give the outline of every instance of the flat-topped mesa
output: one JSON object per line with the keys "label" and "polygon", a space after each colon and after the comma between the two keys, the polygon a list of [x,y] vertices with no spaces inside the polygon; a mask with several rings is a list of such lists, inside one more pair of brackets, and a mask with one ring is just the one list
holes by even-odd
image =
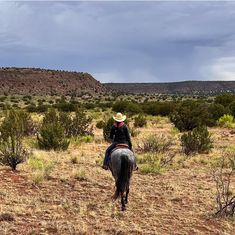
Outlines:
{"label": "flat-topped mesa", "polygon": [[0,95],[40,95],[78,95],[86,93],[93,94],[102,94],[108,92],[109,89],[107,88],[98,81],[92,77],[89,73],[79,72],[70,72],[62,70],[55,70],[35,68],[17,68],[12,67],[8,68],[0,68]]}
{"label": "flat-topped mesa", "polygon": [[230,92],[235,93],[235,81],[184,81],[182,82],[157,83],[109,83],[103,84],[108,88],[112,90],[120,93],[133,94],[172,94],[195,95],[212,95],[226,92]]}

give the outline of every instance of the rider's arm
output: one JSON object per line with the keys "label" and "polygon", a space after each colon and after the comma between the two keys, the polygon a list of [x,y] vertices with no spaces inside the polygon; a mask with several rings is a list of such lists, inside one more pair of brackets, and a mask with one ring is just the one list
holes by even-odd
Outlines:
{"label": "rider's arm", "polygon": [[115,129],[113,125],[110,132],[110,134],[109,138],[112,142],[113,141],[115,133]]}
{"label": "rider's arm", "polygon": [[130,136],[128,127],[126,125],[125,127],[125,131],[126,139],[129,144],[130,149],[132,149],[132,145]]}

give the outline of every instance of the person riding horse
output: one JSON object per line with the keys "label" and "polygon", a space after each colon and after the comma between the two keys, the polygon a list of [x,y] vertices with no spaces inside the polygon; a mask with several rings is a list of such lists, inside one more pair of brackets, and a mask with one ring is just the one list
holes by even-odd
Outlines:
{"label": "person riding horse", "polygon": [[112,127],[111,128],[109,139],[112,140],[112,144],[108,147],[106,151],[104,160],[102,168],[106,170],[108,170],[109,167],[110,155],[112,151],[113,150],[120,144],[124,144],[128,146],[131,151],[132,151],[132,145],[130,136],[129,131],[127,126],[124,122],[126,119],[126,115],[124,115],[121,113],[117,113],[116,116],[113,117],[114,121],[114,123]]}

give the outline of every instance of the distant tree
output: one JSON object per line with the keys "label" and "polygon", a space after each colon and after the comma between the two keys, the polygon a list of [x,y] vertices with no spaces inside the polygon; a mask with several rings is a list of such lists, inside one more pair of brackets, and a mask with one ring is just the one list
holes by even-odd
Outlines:
{"label": "distant tree", "polygon": [[215,102],[216,104],[220,104],[224,106],[225,107],[229,106],[234,100],[235,102],[235,95],[226,93],[221,95],[220,95],[215,98]]}
{"label": "distant tree", "polygon": [[213,120],[212,120],[209,112],[208,111],[208,104],[204,103],[205,102],[200,102],[189,100],[183,102],[178,104],[173,111],[170,116],[170,119],[180,131],[188,131],[192,130],[197,127],[203,125],[210,126],[214,124]]}
{"label": "distant tree", "polygon": [[234,101],[230,103],[229,108],[230,111],[233,116],[235,117],[235,99]]}

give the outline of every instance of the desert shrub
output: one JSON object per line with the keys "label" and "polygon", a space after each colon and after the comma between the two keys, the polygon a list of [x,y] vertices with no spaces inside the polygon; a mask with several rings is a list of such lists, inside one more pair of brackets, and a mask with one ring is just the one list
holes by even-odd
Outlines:
{"label": "desert shrub", "polygon": [[129,129],[129,130],[131,137],[136,137],[140,134],[140,130],[134,127],[130,128]]}
{"label": "desert shrub", "polygon": [[79,138],[81,142],[88,143],[92,142],[94,138],[94,137],[90,135],[85,135],[87,136],[82,136]]}
{"label": "desert shrub", "polygon": [[112,106],[112,110],[116,112],[125,112],[127,106],[127,102],[125,101],[116,101]]}
{"label": "desert shrub", "polygon": [[142,127],[146,126],[147,122],[146,118],[142,115],[140,113],[138,116],[134,118],[134,127]]}
{"label": "desert shrub", "polygon": [[53,107],[58,109],[59,111],[66,112],[72,112],[76,111],[76,107],[77,107],[74,103],[60,102],[61,103],[57,103],[53,105]]}
{"label": "desert shrub", "polygon": [[80,168],[74,173],[74,178],[79,181],[87,181],[88,179],[88,177],[85,170],[86,169]]}
{"label": "desert shrub", "polygon": [[190,131],[199,126],[205,125],[207,126],[211,126],[214,124],[214,120],[212,119],[210,114],[208,111],[208,105],[204,103],[188,100],[176,105],[174,112],[171,113],[170,118],[170,119],[174,124],[181,132],[184,131]]}
{"label": "desert shrub", "polygon": [[77,156],[72,156],[70,159],[71,163],[73,164],[77,164],[78,163],[78,159]]}
{"label": "desert shrub", "polygon": [[149,114],[147,115],[152,115],[154,116],[159,115],[159,103],[157,102],[152,103],[154,102],[152,102],[148,102],[150,103],[144,103],[143,109],[144,113]]}
{"label": "desert shrub", "polygon": [[43,120],[43,125],[47,124],[58,123],[59,123],[59,113],[55,110],[57,109],[52,108],[50,109],[46,112],[44,117]]}
{"label": "desert shrub", "polygon": [[2,164],[10,166],[12,170],[16,170],[16,166],[21,163],[25,161],[27,157],[27,150],[23,147],[22,143],[22,139],[23,137],[27,132],[27,119],[23,119],[25,118],[24,113],[20,112],[16,112],[15,110],[9,110],[11,111],[7,112],[6,116],[0,128],[1,132],[0,154],[0,161]]}
{"label": "desert shrub", "polygon": [[59,112],[57,115],[57,117],[55,121],[56,122],[60,124],[64,129],[65,135],[67,137],[71,137],[72,135],[71,131],[72,127],[72,118],[70,114],[68,113],[63,112]]}
{"label": "desert shrub", "polygon": [[229,128],[235,128],[235,121],[233,116],[228,114],[223,115],[222,118],[221,116],[217,122],[218,125],[221,126]]}
{"label": "desert shrub", "polygon": [[28,95],[24,95],[26,96],[23,96],[23,100],[25,101],[32,100],[32,96]]}
{"label": "desert shrub", "polygon": [[113,118],[109,118],[105,123],[105,124],[103,128],[103,136],[106,142],[107,141],[111,141],[109,140],[110,132],[111,128],[114,122]]}
{"label": "desert shrub", "polygon": [[70,114],[63,112],[58,112],[54,109],[50,109],[45,115],[45,116],[43,120],[43,124],[50,124],[52,123],[60,125],[64,129],[64,133],[66,137],[73,137],[80,136],[93,135],[92,128],[90,125],[91,123],[91,118],[87,116],[83,110],[77,109],[74,116],[71,116]]}
{"label": "desert shrub", "polygon": [[102,120],[101,120],[96,123],[96,127],[99,129],[103,129],[103,128],[105,124],[106,123]]}
{"label": "desert shrub", "polygon": [[12,108],[18,108],[20,107],[16,104],[12,104]]}
{"label": "desert shrub", "polygon": [[143,104],[143,110],[146,114],[155,116],[157,115],[166,116],[170,114],[173,110],[174,106],[173,102],[146,102],[144,103]]}
{"label": "desert shrub", "polygon": [[36,107],[36,112],[40,113],[44,113],[48,110],[49,106],[47,105],[45,105],[41,103]]}
{"label": "desert shrub", "polygon": [[0,102],[5,102],[6,98],[6,96],[1,96],[0,98]]}
{"label": "desert shrub", "polygon": [[12,170],[16,170],[17,165],[26,161],[28,155],[28,151],[23,147],[21,137],[14,134],[15,135],[8,136],[8,138],[3,140],[2,141],[0,145],[0,163],[11,167]]}
{"label": "desert shrub", "polygon": [[223,105],[224,107],[228,107],[234,100],[235,102],[235,96],[232,94],[224,93],[226,94],[222,94],[216,97],[214,103]]}
{"label": "desert shrub", "polygon": [[36,126],[33,122],[30,115],[22,110],[20,111],[12,109],[8,111],[6,111],[4,120],[3,121],[0,128],[1,136],[2,139],[6,139],[10,136],[18,136],[20,137],[30,135],[35,133],[36,131]]}
{"label": "desert shrub", "polygon": [[33,183],[37,185],[41,183],[44,179],[49,179],[52,172],[55,164],[52,162],[48,162],[41,158],[34,156],[33,156],[29,158],[28,163],[32,171],[32,179]]}
{"label": "desert shrub", "polygon": [[89,135],[93,136],[93,128],[91,125],[91,121],[92,121],[91,117],[87,116],[85,112],[81,109],[77,109],[75,113],[75,117],[72,119],[71,132],[70,130],[71,136],[84,136]]}
{"label": "desert shrub", "polygon": [[43,124],[40,130],[40,135],[37,136],[39,148],[48,150],[52,149],[57,150],[66,150],[68,147],[70,142],[66,139],[65,134],[64,128],[58,123],[52,123],[48,124],[47,123]]}
{"label": "desert shrub", "polygon": [[230,111],[234,118],[235,116],[235,101],[234,101],[230,103],[229,108]]}
{"label": "desert shrub", "polygon": [[207,129],[207,127],[205,126],[200,126],[202,127],[198,127],[187,133],[184,133],[181,137],[181,143],[183,150],[186,155],[188,155],[192,153],[208,153],[213,146],[211,138],[211,135]]}
{"label": "desert shrub", "polygon": [[158,174],[160,173],[162,168],[161,163],[161,159],[160,155],[152,153],[147,153],[149,154],[145,154],[138,162],[140,172],[144,174]]}
{"label": "desert shrub", "polygon": [[212,104],[210,105],[208,110],[210,114],[212,119],[213,119],[214,123],[213,124],[215,125],[217,120],[222,116],[225,114],[228,114],[229,113],[229,109],[224,107],[223,105],[219,104]]}
{"label": "desert shrub", "polygon": [[34,104],[31,103],[29,104],[24,108],[28,111],[27,112],[31,113],[36,112],[37,112],[37,106]]}
{"label": "desert shrub", "polygon": [[131,102],[128,102],[126,106],[125,111],[126,112],[130,115],[132,115],[142,113],[142,110],[139,104]]}
{"label": "desert shrub", "polygon": [[231,184],[232,180],[233,179],[231,178],[235,176],[235,159],[234,152],[229,152],[224,154],[218,163],[212,170],[212,174],[214,181],[216,185],[216,200],[217,210],[215,214],[215,215],[223,217],[228,216],[232,217],[235,213],[235,196],[232,192]]}
{"label": "desert shrub", "polygon": [[170,149],[174,143],[173,139],[169,136],[159,135],[150,134],[152,135],[147,136],[143,141],[142,146],[139,146],[139,151],[142,152],[143,152],[162,153],[167,151],[170,150]]}
{"label": "desert shrub", "polygon": [[86,109],[95,109],[97,105],[93,103],[89,102],[87,102],[83,104],[83,107]]}

